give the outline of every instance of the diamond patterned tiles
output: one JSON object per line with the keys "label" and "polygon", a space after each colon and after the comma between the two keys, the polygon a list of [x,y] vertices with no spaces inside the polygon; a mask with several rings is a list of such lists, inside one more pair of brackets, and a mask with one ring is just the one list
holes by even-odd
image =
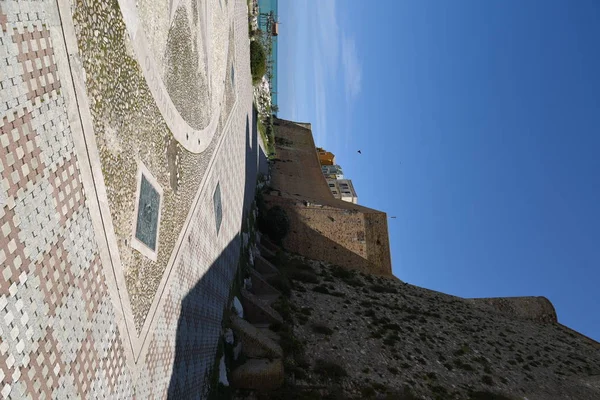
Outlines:
{"label": "diamond patterned tiles", "polygon": [[31,126],[31,113],[24,109],[19,112],[14,112],[12,118],[4,117],[0,124],[0,144],[2,155],[0,158],[0,168],[4,177],[3,184],[9,196],[15,196],[19,190],[26,186],[30,182],[39,181],[42,168],[40,157],[40,150],[37,141],[37,137]]}
{"label": "diamond patterned tiles", "polygon": [[20,24],[13,28],[12,41],[17,45],[19,52],[16,59],[21,63],[22,74],[21,75],[23,80],[28,85],[27,98],[31,100],[53,90],[59,89],[60,85],[58,78],[57,69],[54,57],[54,51],[50,41],[50,33],[45,25],[40,26],[33,24],[24,26]]}
{"label": "diamond patterned tiles", "polygon": [[[233,106],[232,118],[207,178],[206,187],[182,245],[181,256],[171,273],[147,336],[139,339],[120,331],[118,320],[122,312],[116,309],[105,271],[110,269],[102,264],[89,206],[95,199],[87,198],[80,167],[87,159],[77,158],[71,124],[78,119],[66,111],[73,109],[73,99],[60,92],[68,92],[71,79],[65,79],[66,52],[60,39],[62,34],[55,1],[0,1],[0,223],[0,358],[0,398],[62,399],[79,398],[131,399],[164,398],[169,392],[177,398],[199,397],[205,385],[205,375],[213,365],[222,319],[239,254],[239,232],[245,175],[244,122],[251,105],[252,89],[248,73],[241,67],[249,62],[247,42],[247,10],[245,1],[235,1],[236,21],[236,79],[244,106]],[[147,340],[147,344],[132,363],[126,359],[131,340]],[[219,222],[216,227],[213,197],[218,182],[221,204]]]}
{"label": "diamond patterned tiles", "polygon": [[37,261],[57,243],[59,230],[59,218],[52,195],[52,189],[49,180],[42,180],[31,189],[27,191],[22,198],[17,198],[16,203],[15,212],[20,221],[19,230],[19,239],[25,244],[29,259],[33,261]]}
{"label": "diamond patterned tiles", "polygon": [[0,73],[0,209],[0,353],[4,362],[0,364],[0,398],[64,399],[73,398],[89,398],[98,377],[102,377],[100,397],[132,398],[131,373],[125,369],[125,357],[121,338],[115,324],[115,312],[104,279],[89,211],[85,206],[85,194],[73,142],[65,100],[59,91],[60,85],[51,30],[61,28],[48,23],[57,20],[56,3],[48,1],[34,2],[8,2],[0,1],[0,60],[3,64]]}

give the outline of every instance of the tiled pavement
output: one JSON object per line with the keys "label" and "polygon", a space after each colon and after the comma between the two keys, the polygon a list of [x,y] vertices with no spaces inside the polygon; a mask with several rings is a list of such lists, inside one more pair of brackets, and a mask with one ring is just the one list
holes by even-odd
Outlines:
{"label": "tiled pavement", "polygon": [[[142,333],[127,329],[129,314],[123,307],[128,297],[105,256],[106,237],[112,233],[93,221],[98,215],[97,192],[90,170],[94,167],[87,156],[93,144],[83,140],[90,126],[77,111],[78,104],[73,85],[57,4],[53,1],[29,2],[0,1],[0,202],[0,398],[139,398],[165,398],[168,390],[176,398],[200,398],[205,375],[213,364],[221,323],[221,317],[239,253],[246,156],[256,157],[256,151],[247,152],[246,120],[252,120],[247,36],[246,1],[238,0],[235,5],[236,75],[238,98],[200,190],[182,241],[176,248],[177,255],[165,274],[157,299]],[[222,200],[222,223],[217,234],[212,195],[218,183]]]}

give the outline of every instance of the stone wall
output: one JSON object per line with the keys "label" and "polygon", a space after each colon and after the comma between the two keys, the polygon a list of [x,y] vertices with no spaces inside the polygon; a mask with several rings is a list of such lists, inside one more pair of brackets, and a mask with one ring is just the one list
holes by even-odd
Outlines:
{"label": "stone wall", "polygon": [[284,194],[297,195],[320,201],[334,199],[322,173],[311,130],[309,124],[297,124],[293,122],[276,119],[275,126],[277,161],[273,164],[271,172],[272,178],[272,186],[279,190]]}
{"label": "stone wall", "polygon": [[553,305],[547,297],[539,296],[526,296],[524,297],[508,297],[488,298],[466,299],[485,308],[489,307],[505,315],[515,318],[531,320],[543,324],[554,324],[558,325],[560,330],[562,330],[572,337],[577,338],[599,349],[600,349],[600,343],[597,341],[558,322],[557,314]]}
{"label": "stone wall", "polygon": [[557,323],[558,321],[556,312],[553,305],[546,297],[540,296],[530,296],[526,297],[508,297],[471,299],[469,300],[482,305],[489,306],[502,313],[517,318],[531,320],[542,323]]}
{"label": "stone wall", "polygon": [[269,206],[280,205],[286,209],[291,219],[291,230],[284,242],[287,249],[313,259],[322,260],[345,267],[381,275],[391,275],[391,263],[386,214],[380,211],[335,199],[332,194],[322,173],[311,130],[310,125],[277,119],[275,133],[277,144],[277,158],[271,170],[271,184],[274,190],[271,195],[264,196]]}

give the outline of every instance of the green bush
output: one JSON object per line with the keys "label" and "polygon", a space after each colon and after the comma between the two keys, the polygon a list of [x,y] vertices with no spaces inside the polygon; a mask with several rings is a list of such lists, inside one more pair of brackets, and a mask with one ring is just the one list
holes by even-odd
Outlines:
{"label": "green bush", "polygon": [[250,46],[251,71],[253,82],[257,83],[261,80],[264,75],[266,71],[266,53],[264,48],[258,41],[254,40],[255,41],[251,41]]}
{"label": "green bush", "polygon": [[311,283],[315,284],[319,283],[318,277],[315,274],[308,271],[298,270],[290,270],[289,275],[290,279],[299,281],[305,283]]}
{"label": "green bush", "polygon": [[334,332],[334,330],[323,324],[317,323],[316,323],[312,325],[312,329],[314,333],[316,333],[326,335],[332,335]]}
{"label": "green bush", "polygon": [[338,380],[348,375],[345,369],[340,365],[333,361],[326,360],[322,359],[317,359],[314,371],[322,377],[334,380]]}
{"label": "green bush", "polygon": [[264,232],[277,244],[281,244],[282,240],[286,237],[289,231],[290,224],[290,220],[285,210],[280,206],[275,205],[268,210],[264,218]]}

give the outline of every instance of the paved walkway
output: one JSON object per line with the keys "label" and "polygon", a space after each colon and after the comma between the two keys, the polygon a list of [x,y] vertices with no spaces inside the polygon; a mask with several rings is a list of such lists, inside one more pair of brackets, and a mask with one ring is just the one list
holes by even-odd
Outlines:
{"label": "paved walkway", "polygon": [[[197,39],[217,44],[216,48],[200,42],[196,48],[207,48],[204,54],[191,53],[190,61],[205,66],[210,84],[207,125],[202,129],[187,128],[203,121],[194,110],[179,110],[180,94],[199,95],[178,90],[181,83],[160,70],[161,62],[143,52],[144,32],[131,27],[138,12],[133,2],[4,1],[0,1],[0,229],[0,358],[0,398],[165,398],[168,391],[177,398],[199,398],[213,362],[221,326],[221,318],[239,254],[243,209],[252,196],[258,162],[258,147],[252,112],[252,92],[249,64],[246,2],[242,0],[200,0],[198,9],[174,2],[155,2],[156,8],[175,4],[171,17],[186,12],[192,22],[197,14],[212,27]],[[156,248],[137,251],[138,197],[142,173],[160,190]],[[166,47],[181,45],[177,41],[164,41]],[[226,32],[215,29],[228,20]],[[152,47],[161,41],[155,31]]]}

